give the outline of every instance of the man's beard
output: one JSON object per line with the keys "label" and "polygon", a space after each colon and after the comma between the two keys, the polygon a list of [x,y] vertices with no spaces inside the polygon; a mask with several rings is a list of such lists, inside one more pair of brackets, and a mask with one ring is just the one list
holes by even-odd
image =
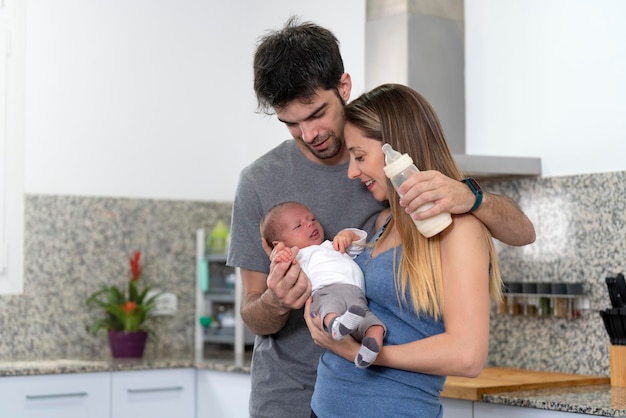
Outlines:
{"label": "man's beard", "polygon": [[343,146],[343,139],[333,135],[328,138],[328,140],[332,141],[332,145],[329,147],[321,151],[316,150],[314,147],[307,144],[308,149],[318,158],[321,160],[327,159],[331,159],[339,154]]}

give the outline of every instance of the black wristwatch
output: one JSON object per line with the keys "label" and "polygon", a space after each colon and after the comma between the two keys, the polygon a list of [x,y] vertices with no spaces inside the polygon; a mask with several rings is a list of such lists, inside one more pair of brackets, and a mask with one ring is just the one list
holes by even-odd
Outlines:
{"label": "black wristwatch", "polygon": [[477,181],[472,177],[467,177],[460,181],[464,182],[468,186],[475,196],[475,202],[469,211],[470,212],[477,210],[480,206],[482,202],[483,197],[483,193],[481,188]]}

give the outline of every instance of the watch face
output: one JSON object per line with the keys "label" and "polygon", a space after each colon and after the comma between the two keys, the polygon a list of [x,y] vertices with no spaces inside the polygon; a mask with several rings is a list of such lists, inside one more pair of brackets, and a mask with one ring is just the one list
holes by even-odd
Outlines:
{"label": "watch face", "polygon": [[480,192],[482,191],[480,186],[476,180],[470,176],[469,181],[476,191],[476,192]]}
{"label": "watch face", "polygon": [[476,180],[472,177],[469,177],[463,180],[467,184],[474,194],[482,193],[482,190],[480,186]]}

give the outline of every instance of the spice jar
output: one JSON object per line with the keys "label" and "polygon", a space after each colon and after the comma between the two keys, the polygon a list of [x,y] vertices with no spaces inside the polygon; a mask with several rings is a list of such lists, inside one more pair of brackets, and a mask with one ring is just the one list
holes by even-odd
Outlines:
{"label": "spice jar", "polygon": [[508,283],[504,282],[503,284],[502,291],[502,298],[500,302],[498,302],[497,307],[497,313],[500,314],[507,314],[508,312],[508,300],[509,298],[508,293],[510,293],[509,287]]}
{"label": "spice jar", "polygon": [[519,315],[523,314],[524,298],[520,295],[522,292],[522,283],[518,282],[509,282],[508,285],[511,295],[509,295],[508,300],[509,314],[514,315]]}
{"label": "spice jar", "polygon": [[582,283],[568,283],[566,286],[566,290],[567,294],[575,297],[569,298],[568,314],[569,318],[573,319],[581,317],[582,315],[580,307],[580,298],[575,296],[580,296],[583,292],[583,288]]}
{"label": "spice jar", "polygon": [[539,305],[538,312],[538,316],[550,316],[552,313],[552,299],[551,301],[552,288],[551,283],[538,283],[537,285],[538,301]]}
{"label": "spice jar", "polygon": [[565,296],[567,294],[566,283],[552,283],[552,294],[557,296],[554,297],[553,314],[554,317],[567,318],[569,314],[568,309],[568,305],[569,305],[567,297],[560,297],[557,295],[561,295]]}
{"label": "spice jar", "polygon": [[538,299],[536,295],[537,291],[537,283],[522,283],[522,293],[527,295],[526,300],[524,306],[524,315],[529,316],[536,316],[538,311]]}

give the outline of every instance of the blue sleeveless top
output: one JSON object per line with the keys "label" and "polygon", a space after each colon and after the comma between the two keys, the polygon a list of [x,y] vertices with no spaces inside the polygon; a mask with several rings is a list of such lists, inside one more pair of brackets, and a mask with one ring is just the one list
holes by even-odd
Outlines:
{"label": "blue sleeveless top", "polygon": [[[353,363],[329,351],[325,351],[319,362],[315,387],[311,405],[313,411],[319,418],[380,417],[417,417],[436,418],[444,416],[439,397],[446,377],[375,366],[364,369],[357,368]],[[371,258],[372,249],[368,248],[355,260],[365,273],[366,293],[370,310],[386,324],[387,332],[382,345],[397,345],[421,339],[444,332],[443,320],[436,321],[429,315],[423,313],[418,317],[407,294],[408,306],[399,306],[393,274],[393,266],[394,248]],[[395,252],[397,267],[401,254],[401,246]],[[374,240],[381,234],[382,230],[375,235]]]}

